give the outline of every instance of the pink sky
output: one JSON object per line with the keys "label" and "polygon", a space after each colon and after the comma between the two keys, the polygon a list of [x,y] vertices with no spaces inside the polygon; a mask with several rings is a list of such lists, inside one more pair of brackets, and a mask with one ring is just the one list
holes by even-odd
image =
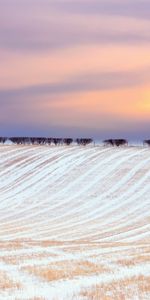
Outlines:
{"label": "pink sky", "polygon": [[146,0],[121,1],[115,0],[90,1],[44,0],[21,0],[2,0],[0,4],[0,101],[1,108],[0,113],[0,135],[37,135],[78,136],[83,135],[98,138],[110,136],[122,136],[136,139],[148,137],[150,122],[150,18],[150,3]]}

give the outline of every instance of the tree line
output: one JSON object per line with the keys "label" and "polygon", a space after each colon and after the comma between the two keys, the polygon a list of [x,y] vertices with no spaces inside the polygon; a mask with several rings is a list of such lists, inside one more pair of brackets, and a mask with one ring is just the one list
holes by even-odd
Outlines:
{"label": "tree line", "polygon": [[[55,146],[60,145],[66,145],[68,146],[72,144],[73,142],[79,145],[84,146],[94,143],[94,140],[91,138],[79,138],[75,139],[69,138],[55,138],[35,137],[9,137],[11,138],[5,137],[0,137],[0,143],[4,143],[3,144],[8,140],[15,144],[20,145],[32,144],[33,145],[50,145],[54,144]],[[106,146],[118,146],[116,147],[122,146],[126,146],[128,145],[128,141],[125,139],[107,139],[103,141],[103,144]],[[150,146],[150,141],[149,139],[143,141],[143,145],[147,145]]]}
{"label": "tree line", "polygon": [[57,146],[58,145],[70,145],[74,142],[78,144],[78,145],[82,145],[84,146],[92,143],[93,141],[93,139],[89,138],[78,138],[74,140],[75,139],[69,138],[54,138],[36,137],[9,137],[11,138],[5,137],[0,137],[0,143],[4,143],[3,144],[8,140],[15,144],[22,145],[28,144],[37,145],[51,145],[53,144]]}

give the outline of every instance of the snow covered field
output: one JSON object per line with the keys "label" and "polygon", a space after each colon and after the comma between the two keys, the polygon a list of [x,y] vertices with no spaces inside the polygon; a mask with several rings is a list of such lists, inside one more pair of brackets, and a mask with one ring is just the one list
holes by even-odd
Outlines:
{"label": "snow covered field", "polygon": [[44,146],[28,146],[0,145],[0,299],[13,300],[120,300],[133,300],[150,299],[150,149],[142,147],[131,147],[115,148],[100,146],[93,147],[65,146],[52,147]]}

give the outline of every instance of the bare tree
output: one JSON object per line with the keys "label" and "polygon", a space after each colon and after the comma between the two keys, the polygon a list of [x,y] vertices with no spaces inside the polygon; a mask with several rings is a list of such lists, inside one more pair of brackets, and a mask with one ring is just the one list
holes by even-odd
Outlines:
{"label": "bare tree", "polygon": [[104,140],[103,143],[106,145],[113,146],[117,146],[117,147],[125,145],[128,145],[128,141],[125,139],[106,139],[108,140]]}
{"label": "bare tree", "polygon": [[76,141],[77,144],[80,145],[85,146],[92,143],[93,141],[93,139],[89,138],[77,138]]}
{"label": "bare tree", "polygon": [[107,139],[103,141],[104,145],[109,146],[113,146],[113,139]]}
{"label": "bare tree", "polygon": [[0,137],[0,143],[3,143],[4,144],[7,139],[6,137]]}
{"label": "bare tree", "polygon": [[143,144],[146,145],[150,146],[150,140],[145,140],[144,139]]}
{"label": "bare tree", "polygon": [[68,146],[72,144],[73,143],[73,139],[71,138],[64,138],[63,141],[64,144]]}
{"label": "bare tree", "polygon": [[59,145],[63,143],[63,139],[61,138],[52,138],[52,140],[55,145]]}
{"label": "bare tree", "polygon": [[47,138],[46,141],[47,144],[50,145],[51,145],[51,144],[53,141],[53,139],[51,138]]}

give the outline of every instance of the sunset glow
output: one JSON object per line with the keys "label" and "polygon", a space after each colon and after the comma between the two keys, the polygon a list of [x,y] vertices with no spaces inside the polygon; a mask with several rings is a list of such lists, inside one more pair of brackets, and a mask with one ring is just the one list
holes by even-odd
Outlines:
{"label": "sunset glow", "polygon": [[83,135],[100,139],[108,135],[128,137],[132,139],[138,139],[147,137],[150,124],[150,20],[150,6],[149,1],[134,0],[132,1],[124,0],[120,3],[116,0],[94,1],[40,0],[36,1],[2,0],[0,4],[0,103],[0,135],[39,135],[50,136],[54,135],[61,136],[71,135],[75,137]]}

